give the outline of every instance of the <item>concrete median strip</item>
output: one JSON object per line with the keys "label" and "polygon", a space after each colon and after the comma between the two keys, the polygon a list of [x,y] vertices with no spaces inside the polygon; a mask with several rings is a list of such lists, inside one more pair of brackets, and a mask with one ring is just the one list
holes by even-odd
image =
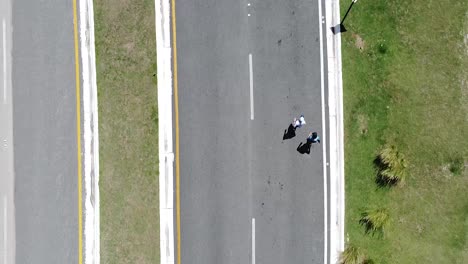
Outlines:
{"label": "concrete median strip", "polygon": [[173,184],[173,166],[174,158],[173,147],[172,114],[172,71],[171,52],[170,9],[171,0],[155,0],[156,26],[157,70],[158,101],[159,131],[159,173],[160,229],[160,248],[161,264],[174,264],[174,221],[173,217],[174,213],[173,196],[174,185]]}
{"label": "concrete median strip", "polygon": [[82,92],[83,114],[83,143],[84,151],[83,155],[84,177],[84,208],[83,214],[84,220],[84,263],[89,264],[100,264],[100,229],[99,184],[99,153],[97,91],[95,61],[94,28],[93,0],[79,0],[79,18],[80,48],[82,71],[81,71],[83,86]]}
{"label": "concrete median strip", "polygon": [[338,263],[339,253],[344,250],[344,218],[345,214],[344,189],[344,168],[343,115],[342,79],[341,56],[341,39],[340,34],[334,35],[330,29],[340,22],[339,0],[332,0],[330,1],[325,1],[326,21],[327,54],[328,68],[328,82],[329,94],[328,98],[329,112],[329,132],[330,154],[329,167],[330,165],[330,201],[329,205],[330,213],[330,250],[329,263]]}

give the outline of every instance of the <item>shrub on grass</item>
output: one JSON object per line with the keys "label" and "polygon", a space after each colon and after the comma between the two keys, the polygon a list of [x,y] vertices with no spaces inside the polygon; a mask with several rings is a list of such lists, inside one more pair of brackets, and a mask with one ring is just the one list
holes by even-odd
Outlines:
{"label": "shrub on grass", "polygon": [[388,49],[387,45],[385,45],[387,44],[383,42],[378,45],[378,50],[380,54],[384,54],[387,53]]}
{"label": "shrub on grass", "polygon": [[389,220],[390,220],[387,210],[383,209],[378,209],[376,210],[368,210],[363,213],[359,223],[365,227],[365,233],[367,234],[369,233],[373,235],[376,234],[383,235],[385,227],[389,224]]}
{"label": "shrub on grass", "polygon": [[370,264],[370,263],[366,256],[362,251],[362,250],[353,245],[347,245],[346,249],[340,254],[339,263],[342,264]]}
{"label": "shrub on grass", "polygon": [[374,161],[378,169],[376,182],[381,186],[391,186],[395,185],[400,182],[404,181],[407,173],[406,171],[407,163],[405,159],[403,153],[399,152],[396,146],[387,144],[379,151],[378,155]]}
{"label": "shrub on grass", "polygon": [[449,167],[450,172],[454,175],[461,175],[462,172],[464,168],[464,162],[462,158],[460,157],[456,157],[451,160]]}

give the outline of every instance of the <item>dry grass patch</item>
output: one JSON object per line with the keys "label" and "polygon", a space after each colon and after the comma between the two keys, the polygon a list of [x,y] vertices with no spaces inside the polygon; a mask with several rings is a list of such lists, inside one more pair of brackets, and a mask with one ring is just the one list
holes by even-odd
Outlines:
{"label": "dry grass patch", "polygon": [[358,34],[353,34],[353,36],[355,39],[355,46],[362,51],[363,50],[365,49],[365,43],[361,36],[357,35]]}

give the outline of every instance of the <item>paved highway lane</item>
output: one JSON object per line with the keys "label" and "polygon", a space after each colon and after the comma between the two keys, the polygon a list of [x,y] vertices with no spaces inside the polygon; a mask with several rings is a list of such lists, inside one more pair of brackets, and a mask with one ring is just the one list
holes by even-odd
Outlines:
{"label": "paved highway lane", "polygon": [[16,221],[16,263],[78,263],[78,206],[77,115],[75,76],[75,56],[72,1],[38,1],[16,0],[12,2],[12,65],[14,156]]}
{"label": "paved highway lane", "polygon": [[180,156],[181,202],[181,235],[182,263],[249,263],[252,207],[251,186],[252,171],[248,167],[252,153],[248,150],[252,123],[250,119],[247,25],[245,8],[236,1],[223,0],[215,1],[176,1],[177,19],[177,39],[179,62]]}
{"label": "paved highway lane", "polygon": [[[310,154],[299,154],[296,149],[300,142],[304,142],[309,131],[322,132],[319,15],[317,1],[265,1],[253,2],[222,0],[214,1],[192,1],[176,0],[179,128],[180,134],[180,172],[181,262],[187,263],[324,263],[324,214],[323,145],[314,145]],[[282,141],[283,132],[295,116],[305,114],[307,126],[298,128],[296,138]]]}
{"label": "paved highway lane", "polygon": [[[254,167],[253,188],[253,215],[256,219],[257,243],[257,263],[323,263],[324,232],[323,169],[322,147],[318,144],[312,147],[310,155],[302,155],[295,150],[300,142],[304,143],[309,131],[316,131],[322,134],[322,123],[320,73],[320,55],[318,7],[316,1],[258,1],[249,20],[250,38],[252,42],[252,52],[256,58],[253,62],[255,102],[255,120],[253,124],[253,158],[251,162]],[[304,127],[296,129],[296,138],[281,142],[281,133],[293,116],[305,115],[307,123]]]}

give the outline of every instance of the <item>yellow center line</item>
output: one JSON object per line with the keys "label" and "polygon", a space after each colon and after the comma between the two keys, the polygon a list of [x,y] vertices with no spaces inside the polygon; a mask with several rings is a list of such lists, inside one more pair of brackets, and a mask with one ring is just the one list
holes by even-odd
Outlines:
{"label": "yellow center line", "polygon": [[177,244],[177,264],[181,264],[181,249],[180,216],[180,174],[179,151],[179,120],[178,97],[178,89],[177,66],[177,56],[176,33],[176,19],[175,4],[175,0],[171,0],[172,22],[172,34],[173,62],[174,100],[175,124],[175,166],[176,174],[175,172],[176,182],[176,222]]}
{"label": "yellow center line", "polygon": [[82,204],[82,172],[81,149],[81,111],[80,106],[81,102],[80,83],[80,69],[79,56],[78,33],[77,10],[77,5],[76,0],[73,0],[73,13],[74,35],[75,67],[76,89],[76,110],[77,150],[78,184],[78,249],[78,263],[82,264]]}

